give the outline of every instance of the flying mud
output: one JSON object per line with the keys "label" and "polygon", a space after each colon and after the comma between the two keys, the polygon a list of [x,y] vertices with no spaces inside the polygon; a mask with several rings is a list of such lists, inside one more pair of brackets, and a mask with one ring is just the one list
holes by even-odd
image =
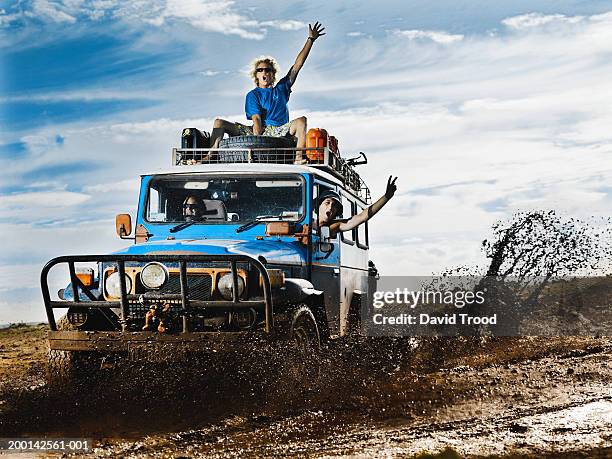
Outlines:
{"label": "flying mud", "polygon": [[274,348],[253,354],[175,362],[165,361],[136,366],[125,361],[99,371],[97,378],[68,387],[50,388],[43,382],[46,354],[45,327],[16,327],[0,332],[0,429],[3,437],[81,437],[93,439],[95,448],[86,455],[93,457],[306,457],[361,456],[410,457],[428,451],[446,457],[612,457],[612,338],[443,338],[346,342],[324,349],[323,363],[313,372],[310,385],[303,383],[284,350]]}

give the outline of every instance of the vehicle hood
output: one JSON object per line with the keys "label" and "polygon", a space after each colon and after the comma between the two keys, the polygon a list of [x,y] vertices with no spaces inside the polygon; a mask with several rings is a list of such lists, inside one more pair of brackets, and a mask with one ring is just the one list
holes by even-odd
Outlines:
{"label": "vehicle hood", "polygon": [[259,260],[260,255],[267,263],[305,264],[305,247],[297,241],[267,240],[258,241],[238,240],[218,240],[187,239],[185,240],[174,240],[154,241],[133,245],[113,253],[118,254],[140,255],[147,254],[153,255],[165,254],[169,255],[178,254],[195,254],[226,255],[231,254],[248,255]]}

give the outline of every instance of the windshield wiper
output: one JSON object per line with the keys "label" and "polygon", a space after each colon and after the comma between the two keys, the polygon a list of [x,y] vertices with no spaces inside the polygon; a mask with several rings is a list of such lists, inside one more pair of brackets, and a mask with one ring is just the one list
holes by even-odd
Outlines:
{"label": "windshield wiper", "polygon": [[191,220],[193,221],[189,221],[181,223],[182,224],[177,225],[169,230],[172,233],[174,233],[186,228],[198,222],[195,220]]}
{"label": "windshield wiper", "polygon": [[265,215],[259,216],[255,219],[242,225],[236,229],[236,233],[239,233],[247,230],[256,226],[264,220],[266,219],[275,218],[282,220],[284,218],[282,214],[278,215]]}

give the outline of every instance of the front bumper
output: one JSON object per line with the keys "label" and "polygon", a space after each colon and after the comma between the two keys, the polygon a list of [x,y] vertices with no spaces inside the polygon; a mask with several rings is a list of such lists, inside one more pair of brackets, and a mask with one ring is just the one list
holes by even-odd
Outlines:
{"label": "front bumper", "polygon": [[163,334],[152,332],[110,332],[88,331],[48,331],[49,350],[74,351],[86,351],[110,353],[128,353],[157,351],[164,350],[170,354],[183,350],[190,353],[195,352],[226,352],[234,350],[242,350],[250,346],[259,346],[271,342],[272,336],[264,333],[244,332],[212,332],[182,333],[177,335]]}

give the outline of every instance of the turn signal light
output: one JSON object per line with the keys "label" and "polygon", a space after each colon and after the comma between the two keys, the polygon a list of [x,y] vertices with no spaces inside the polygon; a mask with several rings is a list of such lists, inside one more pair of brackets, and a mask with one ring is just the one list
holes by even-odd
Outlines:
{"label": "turn signal light", "polygon": [[76,276],[81,282],[84,286],[88,287],[93,285],[94,281],[94,276],[93,269],[91,268],[84,268],[76,271]]}
{"label": "turn signal light", "polygon": [[[280,288],[284,286],[285,282],[285,277],[284,272],[280,269],[268,269],[268,276],[270,280],[271,288]],[[262,288],[263,286],[263,281],[260,275],[260,282]]]}

